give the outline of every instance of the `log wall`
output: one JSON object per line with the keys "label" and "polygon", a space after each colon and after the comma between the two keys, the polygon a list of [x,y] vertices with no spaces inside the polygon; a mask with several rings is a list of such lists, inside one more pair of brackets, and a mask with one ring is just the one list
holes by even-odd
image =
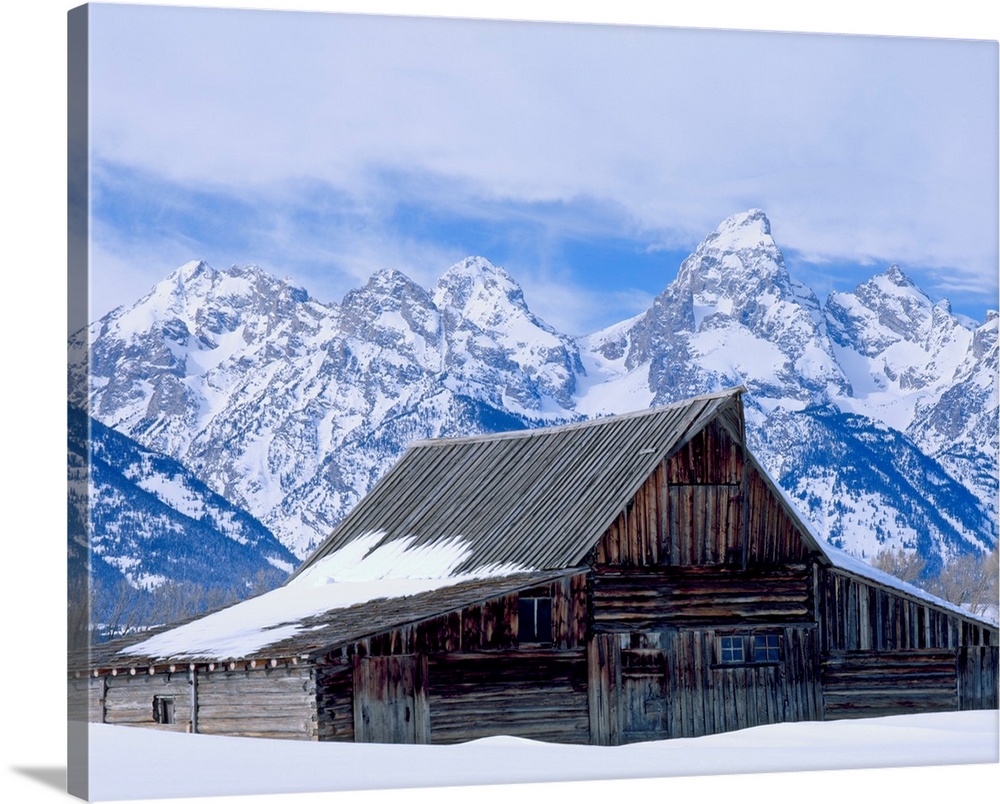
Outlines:
{"label": "log wall", "polygon": [[343,661],[338,663],[319,666],[316,670],[317,691],[318,740],[355,742],[353,696],[353,666],[351,662]]}
{"label": "log wall", "polygon": [[915,596],[909,596],[836,570],[820,569],[817,580],[817,597],[821,615],[821,639],[825,658],[823,675],[827,717],[859,717],[871,714],[896,714],[917,711],[940,711],[997,707],[997,643],[996,630],[935,606]]}
{"label": "log wall", "polygon": [[199,673],[197,677],[198,733],[310,740],[318,739],[316,684],[313,670],[307,666],[238,670],[219,670]]}
{"label": "log wall", "polygon": [[589,731],[585,650],[580,648],[566,651],[523,651],[498,653],[442,654],[429,658],[427,695],[430,713],[430,736],[433,743],[454,743],[500,734],[553,742],[585,744],[589,743]]}
{"label": "log wall", "polygon": [[[189,682],[187,668],[177,673],[136,674],[105,675],[95,681],[104,683],[103,720],[97,721],[111,724],[145,726],[171,731],[187,732],[191,721],[191,686]],[[157,696],[173,697],[174,719],[173,724],[157,724],[154,718],[153,700]]]}
{"label": "log wall", "polygon": [[836,651],[825,656],[822,666],[825,719],[872,717],[919,712],[952,711],[959,709],[957,660],[955,652],[944,650],[871,651]]}
{"label": "log wall", "polygon": [[92,676],[86,677],[69,677],[68,684],[67,715],[69,721],[104,723],[104,678],[96,678]]}
{"label": "log wall", "polygon": [[807,564],[790,564],[779,568],[741,570],[729,567],[655,567],[643,568],[595,567],[593,575],[593,627],[596,632],[607,631],[648,630],[701,622],[738,623],[783,622],[812,620],[812,576]]}

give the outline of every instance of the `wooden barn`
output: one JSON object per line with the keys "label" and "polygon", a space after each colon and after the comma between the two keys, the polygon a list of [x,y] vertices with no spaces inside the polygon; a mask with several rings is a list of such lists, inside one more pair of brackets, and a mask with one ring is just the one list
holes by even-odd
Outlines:
{"label": "wooden barn", "polygon": [[816,539],[746,448],[741,388],[637,413],[548,429],[415,443],[284,586],[265,595],[161,632],[94,647],[70,672],[71,699],[77,719],[218,734],[374,742],[448,743],[502,734],[559,742],[607,745],[720,732],[769,723],[997,707],[998,628],[860,563]]}

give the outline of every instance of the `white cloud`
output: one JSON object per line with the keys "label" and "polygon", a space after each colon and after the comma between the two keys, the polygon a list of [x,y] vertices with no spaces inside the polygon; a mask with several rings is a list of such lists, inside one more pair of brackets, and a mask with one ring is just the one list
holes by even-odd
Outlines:
{"label": "white cloud", "polygon": [[[95,153],[101,158],[158,173],[171,181],[278,199],[302,179],[327,184],[374,213],[371,231],[344,230],[321,242],[288,241],[291,248],[321,256],[329,249],[355,277],[389,262],[422,273],[430,252],[451,253],[447,247],[400,241],[377,218],[399,199],[445,209],[469,203],[481,214],[508,213],[517,206],[593,199],[656,243],[695,242],[734,211],[754,206],[767,210],[782,246],[824,257],[943,266],[991,293],[997,260],[996,46],[991,43],[501,22],[113,6],[93,7],[91,118]],[[393,187],[385,175],[425,176],[425,183]],[[596,223],[595,215],[559,220],[565,230]],[[271,235],[299,234],[276,219]]]}

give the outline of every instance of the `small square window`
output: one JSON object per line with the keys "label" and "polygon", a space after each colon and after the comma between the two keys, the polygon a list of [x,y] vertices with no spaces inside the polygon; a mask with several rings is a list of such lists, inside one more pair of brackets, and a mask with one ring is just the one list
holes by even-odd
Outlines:
{"label": "small square window", "polygon": [[742,636],[720,636],[721,661],[724,663],[740,663],[744,662],[744,645]]}
{"label": "small square window", "polygon": [[765,663],[776,662],[780,661],[780,649],[779,636],[775,634],[768,634],[766,635],[754,635],[753,640],[753,644],[754,662]]}
{"label": "small square window", "polygon": [[520,598],[518,602],[518,642],[523,643],[547,643],[552,641],[552,598]]}

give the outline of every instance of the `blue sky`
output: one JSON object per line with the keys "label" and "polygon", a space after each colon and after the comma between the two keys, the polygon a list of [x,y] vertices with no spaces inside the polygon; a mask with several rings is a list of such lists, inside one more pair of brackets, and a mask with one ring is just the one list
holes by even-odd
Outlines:
{"label": "blue sky", "polygon": [[199,257],[217,266],[250,262],[300,283],[320,300],[336,301],[378,268],[395,267],[428,287],[452,262],[476,253],[503,265],[523,286],[531,308],[559,329],[580,335],[639,312],[671,281],[681,261],[723,218],[751,207],[764,208],[792,273],[821,295],[852,286],[896,262],[934,299],[949,298],[955,310],[979,319],[997,306],[997,48],[995,42],[718,31],[642,26],[581,25],[99,5],[91,8],[91,126],[93,213],[93,317],[135,299],[178,265]]}

